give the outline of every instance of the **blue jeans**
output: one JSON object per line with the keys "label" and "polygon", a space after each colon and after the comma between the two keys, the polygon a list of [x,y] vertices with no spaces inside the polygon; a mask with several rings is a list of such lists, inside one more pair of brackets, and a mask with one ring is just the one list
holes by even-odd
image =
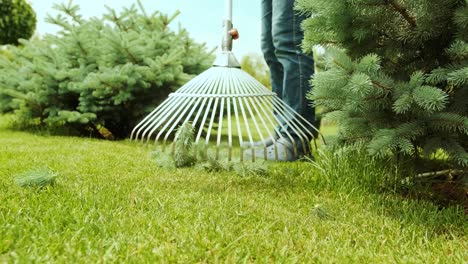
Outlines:
{"label": "blue jeans", "polygon": [[[310,88],[309,80],[314,72],[314,62],[312,57],[303,53],[300,45],[302,41],[304,34],[301,28],[301,22],[305,19],[293,10],[294,4],[294,0],[262,0],[262,28],[261,45],[265,60],[270,69],[272,86],[272,91],[276,93],[280,98],[313,125],[318,126],[315,117],[315,112],[306,98],[306,94]],[[294,131],[287,129],[293,135]]]}

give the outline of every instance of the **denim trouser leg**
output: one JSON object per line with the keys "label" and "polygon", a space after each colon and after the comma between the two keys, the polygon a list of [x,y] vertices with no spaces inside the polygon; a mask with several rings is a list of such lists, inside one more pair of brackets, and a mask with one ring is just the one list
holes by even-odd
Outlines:
{"label": "denim trouser leg", "polygon": [[[312,57],[304,54],[301,49],[300,45],[303,38],[303,32],[300,25],[304,18],[296,14],[293,9],[294,5],[294,0],[262,0],[262,33],[261,44],[265,59],[271,73],[272,89],[284,102],[290,106],[312,124],[316,125],[314,109],[309,106],[309,102],[305,97],[310,87],[309,81],[311,76],[314,72]],[[287,132],[294,133],[289,127]]]}

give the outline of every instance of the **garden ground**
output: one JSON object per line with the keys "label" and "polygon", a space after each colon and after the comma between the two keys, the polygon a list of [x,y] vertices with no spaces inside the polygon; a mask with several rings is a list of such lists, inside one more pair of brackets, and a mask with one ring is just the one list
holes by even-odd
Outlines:
{"label": "garden ground", "polygon": [[[359,172],[351,171],[347,174],[337,166],[335,182],[323,176],[323,172],[306,162],[271,164],[268,175],[243,177],[232,173],[209,173],[191,168],[183,169],[164,169],[156,164],[149,149],[129,142],[112,142],[89,139],[51,136],[12,131],[6,128],[4,117],[0,119],[0,262],[50,262],[73,263],[118,262],[288,262],[368,263],[466,263],[468,246],[466,218],[462,208],[454,206],[441,209],[430,202],[404,199],[397,194],[369,190],[358,185],[346,184],[348,178],[360,177]],[[56,185],[45,189],[21,188],[14,183],[15,176],[23,172],[47,166],[60,175]]]}

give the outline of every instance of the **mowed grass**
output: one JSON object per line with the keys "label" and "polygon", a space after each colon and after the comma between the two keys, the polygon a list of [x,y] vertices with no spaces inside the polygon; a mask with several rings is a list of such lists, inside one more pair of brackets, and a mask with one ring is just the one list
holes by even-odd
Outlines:
{"label": "mowed grass", "polygon": [[[318,169],[306,162],[271,164],[269,176],[242,177],[231,173],[208,173],[192,169],[162,169],[151,158],[151,149],[127,142],[109,142],[90,139],[42,136],[8,130],[0,125],[0,262],[47,262],[70,263],[120,262],[139,263],[172,262],[189,263],[196,262],[215,263],[219,262],[340,263],[467,263],[467,250],[466,219],[461,208],[453,207],[441,209],[429,202],[408,200],[392,194],[375,192],[357,186],[327,183]],[[56,186],[43,189],[21,188],[15,184],[14,177],[22,172],[47,166],[59,175]],[[347,177],[359,177],[359,175],[340,175],[345,183]]]}

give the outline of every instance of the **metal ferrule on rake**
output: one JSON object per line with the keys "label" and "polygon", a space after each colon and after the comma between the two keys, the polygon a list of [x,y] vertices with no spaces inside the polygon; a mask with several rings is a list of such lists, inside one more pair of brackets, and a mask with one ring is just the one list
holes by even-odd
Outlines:
{"label": "metal ferrule on rake", "polygon": [[[212,67],[190,81],[175,92],[170,94],[168,98],[137,125],[132,132],[131,139],[148,143],[152,140],[165,146],[171,141],[173,145],[177,139],[175,135],[178,127],[187,122],[193,124],[195,133],[194,153],[196,157],[201,149],[206,155],[213,155],[216,160],[224,158],[230,161],[234,159],[234,154],[238,154],[240,162],[244,160],[244,151],[251,153],[251,160],[254,161],[258,158],[267,159],[267,143],[260,144],[256,142],[266,142],[269,138],[274,146],[274,153],[275,159],[280,159],[278,151],[278,139],[284,139],[291,142],[295,155],[302,153],[308,153],[310,149],[310,141],[316,128],[259,82],[241,69],[239,63],[232,52],[232,36],[228,33],[232,28],[232,0],[226,0],[226,13],[223,25],[223,38],[221,50]],[[208,150],[212,144],[216,146],[212,153]],[[258,150],[262,150],[262,155],[258,155]]]}
{"label": "metal ferrule on rake", "polygon": [[226,0],[225,8],[226,7],[225,13],[225,17],[223,21],[223,36],[221,46],[221,52],[217,56],[212,66],[224,67],[241,68],[240,64],[234,55],[232,51],[233,45],[233,40],[229,30],[233,30],[232,15],[232,0]]}

